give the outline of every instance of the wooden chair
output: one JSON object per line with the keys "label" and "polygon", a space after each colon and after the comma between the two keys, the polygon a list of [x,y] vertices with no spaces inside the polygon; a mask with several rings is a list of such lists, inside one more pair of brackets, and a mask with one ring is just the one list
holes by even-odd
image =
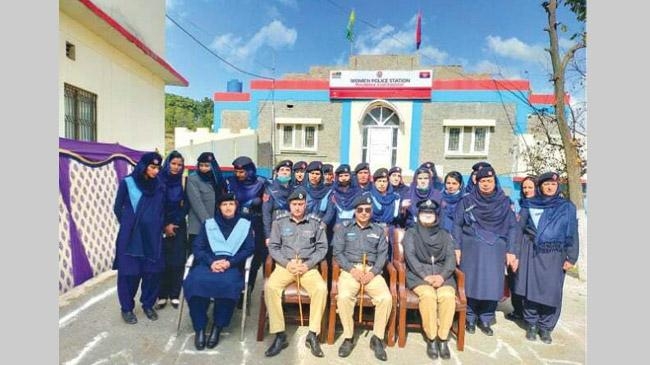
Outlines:
{"label": "wooden chair", "polygon": [[[303,306],[303,319],[306,326],[308,322],[309,315],[308,306],[310,302],[310,298],[306,290],[302,286],[298,294],[297,283],[293,282],[286,287],[283,292],[282,298],[283,308],[288,304],[298,306],[299,298]],[[267,310],[264,298],[264,287],[262,287],[258,324],[257,341],[263,341],[266,329],[267,315]],[[275,262],[269,254],[264,266],[264,282],[269,278],[275,266]],[[328,267],[327,262],[324,258],[319,264],[319,270],[323,279],[327,282],[328,274]],[[294,315],[289,311],[284,310],[285,321],[289,322],[300,323],[299,313]],[[326,327],[325,322],[327,316],[324,312],[323,314],[319,339],[321,343],[324,341]]]}
{"label": "wooden chair", "polygon": [[[404,260],[402,240],[404,236],[404,229],[395,229],[393,243],[393,263],[398,273],[399,312],[398,319],[398,347],[404,347],[406,342],[406,335],[407,329],[415,329],[422,330],[421,323],[407,323],[407,310],[418,310],[419,299],[417,295],[406,286],[406,265]],[[467,299],[465,293],[465,277],[462,271],[456,268],[455,272],[457,284],[456,297],[456,303],[454,321],[451,331],[456,337],[458,351],[464,351],[465,328],[467,304]]]}
{"label": "wooden chair", "polygon": [[[395,343],[395,328],[398,302],[397,301],[397,273],[392,263],[387,262],[384,268],[383,276],[387,281],[392,298],[392,307],[387,328],[387,334],[386,341],[388,346],[392,347]],[[332,259],[332,277],[331,288],[329,296],[329,314],[327,336],[327,343],[331,345],[334,341],[337,315],[338,280],[341,269],[336,259]],[[355,326],[370,327],[374,325],[374,315],[365,315],[360,324],[357,320],[358,317],[355,316]],[[366,293],[363,294],[363,308],[374,308],[371,297]],[[361,292],[357,296],[357,300],[356,309],[361,298]]]}

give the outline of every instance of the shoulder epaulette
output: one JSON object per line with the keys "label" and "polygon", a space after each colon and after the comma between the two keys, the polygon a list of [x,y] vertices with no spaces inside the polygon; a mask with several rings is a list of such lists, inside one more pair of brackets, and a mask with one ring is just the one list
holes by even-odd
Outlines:
{"label": "shoulder epaulette", "polygon": [[346,220],[342,222],[342,226],[347,227],[351,226],[354,223],[356,223],[352,220]]}
{"label": "shoulder epaulette", "polygon": [[307,217],[311,220],[314,220],[318,222],[321,222],[322,220],[318,215],[314,214],[311,214]]}
{"label": "shoulder epaulette", "polygon": [[276,216],[275,220],[281,220],[279,219],[289,218],[290,216],[289,212],[285,212],[287,211],[281,213]]}

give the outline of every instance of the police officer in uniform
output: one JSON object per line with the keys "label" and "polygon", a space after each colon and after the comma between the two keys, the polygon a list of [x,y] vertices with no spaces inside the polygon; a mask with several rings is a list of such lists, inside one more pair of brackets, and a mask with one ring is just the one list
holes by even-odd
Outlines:
{"label": "police officer in uniform", "polygon": [[265,283],[264,298],[269,313],[270,333],[277,334],[271,346],[264,353],[269,357],[276,355],[288,346],[285,331],[284,315],[281,301],[282,293],[286,286],[300,278],[300,285],[305,288],[310,297],[309,314],[309,332],[306,339],[306,345],[314,356],[324,357],[317,336],[320,332],[321,321],[324,313],[327,297],[327,283],[322,279],[317,266],[325,257],[328,247],[325,231],[325,224],[317,217],[305,214],[307,193],[301,186],[292,192],[288,199],[290,212],[286,214],[279,215],[272,224],[271,233],[268,247],[269,253],[276,263],[275,268]]}
{"label": "police officer in uniform", "polygon": [[[370,340],[370,346],[376,358],[383,361],[387,360],[383,342],[386,327],[392,307],[392,298],[388,287],[381,273],[388,256],[388,244],[385,231],[379,224],[371,222],[372,210],[372,199],[368,193],[358,197],[355,201],[355,220],[344,222],[340,228],[335,230],[333,242],[333,254],[342,269],[338,282],[339,290],[337,301],[338,312],[343,328],[344,340],[339,349],[338,353],[340,357],[347,357],[351,352],[354,346],[353,336],[354,330],[354,323],[353,316],[357,295],[363,283],[365,292],[369,294],[375,307],[374,317],[373,334]],[[365,266],[363,262],[363,255],[366,255]]]}

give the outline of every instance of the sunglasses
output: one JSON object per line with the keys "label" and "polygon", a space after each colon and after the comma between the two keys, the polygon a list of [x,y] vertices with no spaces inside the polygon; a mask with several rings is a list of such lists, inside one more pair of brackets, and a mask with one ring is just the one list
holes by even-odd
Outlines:
{"label": "sunglasses", "polygon": [[360,208],[356,208],[356,212],[359,213],[370,213],[372,212],[372,208],[370,207],[365,207],[367,208],[358,207]]}

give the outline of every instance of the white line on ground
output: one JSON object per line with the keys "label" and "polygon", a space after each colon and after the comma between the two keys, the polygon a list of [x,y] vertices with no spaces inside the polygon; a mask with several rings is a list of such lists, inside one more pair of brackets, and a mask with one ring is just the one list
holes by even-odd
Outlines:
{"label": "white line on ground", "polygon": [[78,364],[81,359],[99,343],[102,339],[107,337],[109,333],[105,331],[98,334],[98,335],[93,338],[93,340],[86,344],[82,350],[80,352],[75,358],[64,363],[66,365],[74,365]]}
{"label": "white line on ground", "polygon": [[79,308],[72,311],[63,317],[59,321],[59,327],[60,329],[66,326],[74,320],[76,319],[75,317],[84,310],[88,308],[98,302],[115,293],[117,289],[115,286],[98,295],[93,297],[85,303]]}

